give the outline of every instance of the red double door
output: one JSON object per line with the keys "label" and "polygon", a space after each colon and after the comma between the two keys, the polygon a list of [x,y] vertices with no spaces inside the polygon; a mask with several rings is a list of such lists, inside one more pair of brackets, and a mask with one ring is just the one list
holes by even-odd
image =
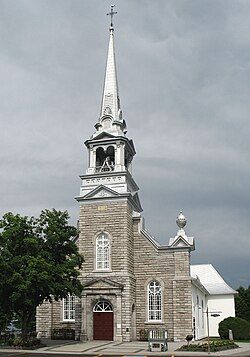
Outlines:
{"label": "red double door", "polygon": [[110,312],[93,312],[93,339],[96,340],[113,340],[113,312],[109,311]]}

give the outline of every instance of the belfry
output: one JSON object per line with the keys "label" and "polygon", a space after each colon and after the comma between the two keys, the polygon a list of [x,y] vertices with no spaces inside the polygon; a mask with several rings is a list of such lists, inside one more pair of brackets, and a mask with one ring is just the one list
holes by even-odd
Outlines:
{"label": "belfry", "polygon": [[[177,217],[177,234],[162,245],[145,229],[138,192],[139,188],[133,178],[132,171],[132,162],[136,152],[133,141],[127,137],[127,127],[122,113],[118,87],[114,42],[113,5],[110,12],[111,20],[109,31],[109,42],[100,114],[94,127],[94,134],[85,143],[88,155],[88,163],[85,174],[80,176],[82,181],[79,194],[76,198],[79,204],[79,235],[77,242],[80,253],[85,257],[80,276],[83,287],[81,299],[70,295],[61,301],[52,303],[44,302],[37,310],[37,330],[41,336],[50,337],[52,330],[66,327],[74,330],[75,338],[83,341],[96,340],[133,341],[144,337],[149,329],[167,329],[169,340],[184,340],[186,336],[192,334],[196,340],[206,336],[206,326],[204,310],[215,303],[222,312],[221,319],[234,314],[234,290],[229,287],[210,264],[190,266],[190,253],[195,249],[194,238],[187,235],[184,229],[187,222],[182,212]],[[218,332],[214,326],[214,336]]]}
{"label": "belfry", "polygon": [[89,165],[86,171],[86,175],[81,176],[82,180],[82,186],[80,192],[80,196],[77,197],[78,202],[85,202],[94,197],[103,197],[107,196],[115,198],[117,201],[118,197],[127,197],[133,206],[133,209],[137,212],[142,212],[137,191],[138,187],[132,177],[132,162],[135,152],[133,141],[127,138],[126,134],[127,132],[126,123],[123,118],[120,104],[115,57],[114,42],[114,30],[112,22],[109,30],[110,34],[108,52],[102,98],[100,116],[95,126],[95,131],[91,138],[85,142],[89,155]]}

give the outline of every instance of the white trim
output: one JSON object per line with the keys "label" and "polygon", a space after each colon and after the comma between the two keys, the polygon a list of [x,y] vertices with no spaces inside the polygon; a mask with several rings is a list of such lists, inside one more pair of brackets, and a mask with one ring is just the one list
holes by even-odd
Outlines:
{"label": "white trim", "polygon": [[[95,270],[98,271],[105,271],[103,272],[111,271],[111,240],[109,235],[105,232],[102,232],[98,234],[95,240]],[[98,246],[98,240],[99,238],[103,238],[104,240],[104,236],[107,240],[107,244],[106,248],[108,251],[106,260],[103,260],[105,252],[104,254],[102,251],[101,256],[102,260],[99,260],[98,262],[98,250],[97,252]],[[99,262],[102,266],[102,267],[98,267]],[[105,265],[106,262],[107,266],[108,267],[103,267],[103,265]],[[103,250],[105,247],[100,248]]]}
{"label": "white trim", "polygon": [[[113,312],[113,307],[111,303],[105,300],[100,300],[102,301],[99,301],[95,304],[93,308],[93,312],[103,312],[107,313],[109,312]],[[97,309],[98,308],[100,309]]]}
{"label": "white trim", "polygon": [[[149,324],[150,323],[161,323],[162,321],[163,308],[162,310],[163,303],[163,299],[162,288],[161,284],[158,280],[154,279],[149,282],[147,286],[147,305],[148,309],[147,314]],[[158,284],[159,289],[160,303],[160,309],[150,309],[149,295],[150,291],[150,284],[151,284],[154,283],[154,291],[155,289],[156,285]],[[150,319],[150,311],[154,313],[154,314],[158,314],[160,315],[160,319]],[[154,298],[155,300],[156,293],[154,292]],[[155,302],[154,303],[155,305]]]}
{"label": "white trim", "polygon": [[[67,298],[64,298],[63,297],[62,312],[62,321],[65,322],[75,322],[75,296],[70,294],[68,294]],[[74,300],[69,302],[69,306],[68,313],[71,315],[72,312],[74,316],[74,318],[65,318],[65,313],[67,310],[65,308],[65,303],[66,299],[68,298],[72,298],[72,300]],[[71,304],[72,304],[74,308],[71,308]]]}

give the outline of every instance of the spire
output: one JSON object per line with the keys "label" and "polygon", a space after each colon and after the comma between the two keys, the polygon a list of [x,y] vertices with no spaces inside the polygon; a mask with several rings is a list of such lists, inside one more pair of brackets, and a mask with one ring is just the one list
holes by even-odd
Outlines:
{"label": "spire", "polygon": [[114,5],[111,5],[111,12],[107,14],[111,17],[111,24],[109,29],[110,33],[108,52],[106,67],[104,84],[101,109],[100,119],[104,116],[108,115],[108,116],[112,117],[113,121],[118,121],[122,122],[122,112],[121,114],[119,95],[117,77],[115,56],[114,43],[114,36],[113,17],[117,12],[113,12]]}

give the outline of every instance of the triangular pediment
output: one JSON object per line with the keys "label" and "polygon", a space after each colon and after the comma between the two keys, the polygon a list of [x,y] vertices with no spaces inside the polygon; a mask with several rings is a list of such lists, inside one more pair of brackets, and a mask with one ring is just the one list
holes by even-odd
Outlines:
{"label": "triangular pediment", "polygon": [[101,133],[94,137],[96,138],[93,139],[97,140],[96,139],[100,140],[98,139],[104,139],[108,138],[107,139],[111,138],[115,138],[115,136],[107,132],[103,131]]}
{"label": "triangular pediment", "polygon": [[97,279],[92,279],[92,280],[84,284],[83,283],[84,290],[89,289],[93,290],[94,289],[98,290],[115,289],[119,289],[119,290],[123,289],[123,285],[109,279],[103,278],[95,278]]}
{"label": "triangular pediment", "polygon": [[190,247],[190,245],[186,240],[186,239],[181,236],[180,236],[178,237],[177,237],[173,243],[172,242],[171,247],[175,247],[179,248],[186,247]]}
{"label": "triangular pediment", "polygon": [[101,198],[105,197],[106,198],[110,197],[119,196],[119,194],[115,191],[103,185],[101,185],[99,186],[84,196],[83,197],[84,199],[88,198]]}

